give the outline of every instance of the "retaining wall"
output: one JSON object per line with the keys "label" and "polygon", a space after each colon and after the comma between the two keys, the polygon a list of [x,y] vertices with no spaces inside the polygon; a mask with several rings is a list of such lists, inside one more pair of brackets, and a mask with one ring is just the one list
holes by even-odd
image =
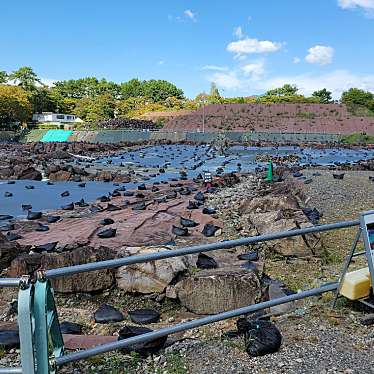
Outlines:
{"label": "retaining wall", "polygon": [[[198,133],[200,132],[184,132],[162,131],[153,132],[149,131],[104,130],[102,131],[73,131],[67,141],[80,141],[92,143],[99,143],[140,142],[155,140],[164,140],[174,142],[188,141],[195,142],[210,143],[216,138],[222,136],[222,133],[214,132]],[[256,141],[287,142],[330,142],[339,141],[341,136],[336,134],[290,133],[252,132],[225,132],[224,135],[227,140],[235,142]],[[48,139],[48,130],[32,130],[22,138],[24,142],[35,142]]]}

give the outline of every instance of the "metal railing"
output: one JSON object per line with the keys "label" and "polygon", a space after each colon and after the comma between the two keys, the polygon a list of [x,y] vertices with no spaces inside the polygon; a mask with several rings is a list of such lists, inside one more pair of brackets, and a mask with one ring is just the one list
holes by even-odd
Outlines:
{"label": "metal railing", "polygon": [[[236,309],[163,328],[152,332],[114,342],[104,344],[81,351],[59,356],[54,358],[48,371],[33,370],[28,367],[25,371],[20,368],[0,368],[0,374],[11,373],[30,373],[45,374],[54,372],[55,368],[65,364],[84,359],[107,352],[127,347],[137,343],[148,342],[161,337],[231,318],[261,310],[278,305],[336,290],[339,285],[337,281],[323,286],[276,299],[251,305]],[[333,230],[353,227],[361,225],[359,220],[354,220],[321,225],[251,237],[200,245],[172,250],[168,250],[150,254],[134,256],[60,268],[48,270],[38,276],[36,282],[48,282],[52,279],[90,271],[116,268],[123,266],[175,257],[231,248],[251,244]],[[2,278],[0,282],[0,287],[20,287],[20,294],[22,289],[21,285],[25,278]],[[21,363],[24,368],[27,360],[22,360],[22,351],[31,349],[23,346],[21,341]],[[39,347],[35,346],[33,351],[38,351]],[[20,330],[26,327],[20,325]],[[33,352],[38,356],[38,352]]]}

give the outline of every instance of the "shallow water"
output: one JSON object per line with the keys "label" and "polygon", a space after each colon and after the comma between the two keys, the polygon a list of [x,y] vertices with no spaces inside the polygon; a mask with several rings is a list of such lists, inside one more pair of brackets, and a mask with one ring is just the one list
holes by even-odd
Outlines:
{"label": "shallow water", "polygon": [[[249,147],[237,146],[231,147],[226,151],[226,155],[222,155],[208,146],[178,145],[156,146],[145,147],[140,150],[125,152],[117,156],[99,159],[89,166],[100,168],[104,167],[118,168],[121,163],[131,165],[131,169],[138,173],[135,177],[139,182],[123,184],[129,189],[136,188],[139,183],[151,184],[154,182],[169,181],[174,178],[180,178],[179,171],[185,170],[189,178],[195,177],[203,171],[210,171],[214,174],[220,166],[227,172],[237,171],[246,172],[254,171],[256,167],[266,166],[266,162],[255,162],[256,154],[269,154],[277,156],[296,155],[300,157],[299,165],[334,165],[334,163],[354,163],[374,157],[374,150],[360,149],[356,150],[342,149],[330,149],[320,150],[308,148],[304,149],[297,147]],[[33,181],[17,180],[15,184],[9,184],[5,181],[0,182],[0,214],[8,214],[21,218],[26,216],[26,212],[21,209],[21,204],[31,204],[34,211],[58,209],[63,205],[83,199],[87,202],[95,201],[99,196],[105,195],[117,188],[113,183],[95,182],[86,182],[86,188],[78,187],[78,182],[56,182],[52,185],[47,185],[46,181]],[[70,192],[70,196],[66,197],[59,196],[66,190]],[[13,197],[3,197],[6,191],[13,193]],[[26,185],[32,185],[36,188],[32,190],[24,189]],[[159,168],[165,168],[165,173],[158,173]],[[150,174],[158,174],[151,178]],[[144,176],[147,180],[143,181]]]}

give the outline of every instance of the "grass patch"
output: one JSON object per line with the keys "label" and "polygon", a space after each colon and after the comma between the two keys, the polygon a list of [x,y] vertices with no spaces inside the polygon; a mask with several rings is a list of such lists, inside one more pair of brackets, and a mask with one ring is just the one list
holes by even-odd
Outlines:
{"label": "grass patch", "polygon": [[355,133],[353,134],[342,136],[340,140],[344,143],[349,144],[374,144],[374,136],[365,134],[363,133]]}

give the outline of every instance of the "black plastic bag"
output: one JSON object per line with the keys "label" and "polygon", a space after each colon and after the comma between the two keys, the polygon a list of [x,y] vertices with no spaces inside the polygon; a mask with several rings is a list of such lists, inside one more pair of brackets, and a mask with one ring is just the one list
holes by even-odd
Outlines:
{"label": "black plastic bag", "polygon": [[282,338],[280,331],[278,329],[272,322],[259,320],[255,321],[245,320],[241,319],[240,327],[241,328],[237,330],[244,332],[245,345],[247,353],[252,357],[261,356],[268,354],[277,352],[281,346]]}

